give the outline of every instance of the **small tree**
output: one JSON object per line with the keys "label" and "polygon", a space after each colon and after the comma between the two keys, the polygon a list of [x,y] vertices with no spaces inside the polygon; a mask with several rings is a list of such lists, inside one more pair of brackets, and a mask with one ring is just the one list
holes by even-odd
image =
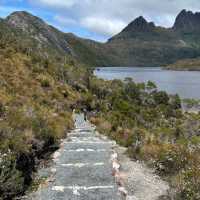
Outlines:
{"label": "small tree", "polygon": [[181,109],[182,105],[181,107],[181,100],[178,94],[177,94],[173,96],[171,100],[171,105],[173,109]]}
{"label": "small tree", "polygon": [[167,93],[163,91],[158,91],[160,92],[156,92],[154,95],[154,99],[156,104],[159,104],[168,105],[169,101],[169,97]]}
{"label": "small tree", "polygon": [[151,92],[157,89],[157,87],[155,83],[151,81],[148,81],[146,87],[147,90]]}

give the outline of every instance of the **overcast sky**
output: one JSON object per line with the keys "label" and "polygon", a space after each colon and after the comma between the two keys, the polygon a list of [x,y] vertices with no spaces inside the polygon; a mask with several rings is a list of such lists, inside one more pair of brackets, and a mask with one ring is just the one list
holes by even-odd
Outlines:
{"label": "overcast sky", "polygon": [[103,41],[118,33],[129,23],[137,17],[142,15],[149,21],[154,21],[156,25],[159,25],[169,27],[173,25],[176,15],[183,9],[195,11],[200,11],[200,0],[0,0],[0,16],[4,17],[16,10],[25,10],[44,19],[49,23],[66,32],[72,32],[79,36],[93,39]]}

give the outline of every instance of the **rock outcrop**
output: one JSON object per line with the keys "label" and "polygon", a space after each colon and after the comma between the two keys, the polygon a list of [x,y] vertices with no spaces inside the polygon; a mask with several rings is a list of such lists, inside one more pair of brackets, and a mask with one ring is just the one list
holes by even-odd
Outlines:
{"label": "rock outcrop", "polygon": [[200,33],[200,12],[198,12],[194,13],[190,11],[182,10],[177,17],[175,21],[175,23],[173,27],[173,28],[175,31],[188,32],[194,32],[199,31]]}

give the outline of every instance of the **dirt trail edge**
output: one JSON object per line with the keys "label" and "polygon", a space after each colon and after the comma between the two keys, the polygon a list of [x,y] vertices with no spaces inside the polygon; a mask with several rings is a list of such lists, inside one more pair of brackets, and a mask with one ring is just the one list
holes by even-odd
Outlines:
{"label": "dirt trail edge", "polygon": [[118,146],[116,143],[97,133],[94,126],[87,121],[84,121],[84,115],[74,115],[75,125],[75,129],[69,133],[67,139],[63,140],[59,150],[54,153],[53,158],[53,163],[49,169],[42,169],[38,172],[42,175],[47,174],[48,178],[46,182],[39,187],[38,191],[29,195],[24,199],[33,200],[157,200],[161,195],[167,195],[168,185],[157,176],[150,170],[143,165],[139,163],[131,161],[125,154],[126,149]]}

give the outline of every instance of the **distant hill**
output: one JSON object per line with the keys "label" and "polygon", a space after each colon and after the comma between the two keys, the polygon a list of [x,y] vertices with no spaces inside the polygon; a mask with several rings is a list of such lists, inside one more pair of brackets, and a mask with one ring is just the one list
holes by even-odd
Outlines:
{"label": "distant hill", "polygon": [[136,19],[127,26],[122,32],[111,38],[108,42],[110,46],[115,47],[119,47],[122,60],[124,61],[123,65],[151,66],[155,66],[166,65],[174,62],[180,59],[185,58],[192,58],[198,56],[200,52],[199,48],[200,46],[200,41],[194,45],[196,38],[196,32],[189,35],[184,34],[176,25],[182,20],[180,14],[179,14],[176,20],[176,22],[173,28],[166,28],[155,26],[154,22],[147,22],[142,16]]}
{"label": "distant hill", "polygon": [[5,19],[0,20],[0,25],[4,24],[4,28],[10,30],[7,32],[13,32],[22,42],[22,47],[25,42],[29,44],[29,48],[30,52],[39,51],[42,56],[46,57],[50,54],[59,57],[71,56],[75,59],[89,66],[163,66],[171,64],[182,59],[192,59],[200,56],[200,40],[199,36],[200,30],[200,21],[199,19],[200,13],[193,13],[190,11],[183,10],[178,15],[172,28],[165,28],[156,26],[153,22],[149,22],[141,16],[137,18],[118,34],[109,39],[106,43],[102,43],[78,37],[70,33],[64,33],[49,25],[39,18],[27,12],[23,11],[14,12]]}
{"label": "distant hill", "polygon": [[68,44],[64,33],[49,25],[39,18],[30,14],[30,13],[23,11],[19,11],[13,13],[7,17],[4,21],[10,28],[14,29],[19,38],[20,36],[23,43],[23,39],[27,38],[35,44],[30,46],[30,50],[35,47],[37,50],[41,51],[42,54],[45,54],[46,51],[50,53],[50,52],[58,54],[70,54],[71,50]]}
{"label": "distant hill", "polygon": [[200,56],[199,58],[189,59],[185,59],[179,60],[173,64],[172,64],[168,66],[167,65],[167,69],[178,70],[196,71],[200,71]]}

